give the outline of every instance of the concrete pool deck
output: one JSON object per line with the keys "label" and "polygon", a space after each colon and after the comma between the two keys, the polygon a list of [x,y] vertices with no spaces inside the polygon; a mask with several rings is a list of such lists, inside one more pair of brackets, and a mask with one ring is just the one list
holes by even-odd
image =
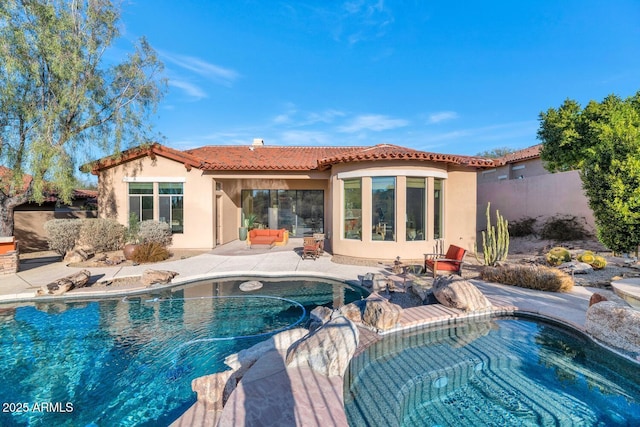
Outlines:
{"label": "concrete pool deck", "polygon": [[[260,382],[249,382],[235,396],[224,419],[234,422],[262,420],[261,425],[274,425],[276,418],[270,418],[268,414],[282,414],[284,410],[291,415],[295,425],[325,425],[328,418],[336,425],[343,425],[342,381],[322,381],[312,378],[309,373],[299,368],[292,370],[282,365],[259,376]],[[385,266],[360,266],[334,263],[326,252],[317,260],[302,260],[297,250],[303,239],[291,239],[287,246],[268,249],[248,249],[243,242],[233,242],[209,252],[183,259],[154,264],[151,268],[179,272],[173,284],[188,283],[199,279],[230,275],[300,275],[333,278],[357,284],[366,273],[371,272],[392,275]],[[547,317],[583,330],[590,296],[599,289],[578,287],[567,293],[549,293],[478,281],[473,281],[494,305],[498,314],[532,314]],[[62,277],[78,272],[81,268],[68,267],[58,260],[21,262],[21,270],[17,274],[0,276],[0,303],[22,301],[32,298],[39,287]],[[404,309],[398,330],[439,323],[448,323],[468,316],[462,312],[436,305]],[[93,279],[105,280],[140,275],[150,265],[89,268]],[[173,425],[213,425],[211,415],[200,404],[196,404]],[[71,291],[66,295],[87,298],[112,295],[141,289],[137,287],[93,290],[89,287]],[[274,395],[282,394],[275,407],[265,408],[263,399],[257,398],[255,388],[258,384]],[[361,347],[376,340],[375,336],[362,334]],[[252,417],[259,413],[258,419]]]}

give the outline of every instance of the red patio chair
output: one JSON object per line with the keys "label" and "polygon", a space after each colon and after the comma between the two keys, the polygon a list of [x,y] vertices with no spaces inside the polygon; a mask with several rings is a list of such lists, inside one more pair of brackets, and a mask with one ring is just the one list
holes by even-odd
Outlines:
{"label": "red patio chair", "polygon": [[434,279],[437,275],[437,271],[447,271],[461,275],[463,261],[462,261],[466,253],[466,249],[454,245],[450,245],[445,255],[439,254],[424,254],[424,270],[425,274],[429,270],[433,272]]}

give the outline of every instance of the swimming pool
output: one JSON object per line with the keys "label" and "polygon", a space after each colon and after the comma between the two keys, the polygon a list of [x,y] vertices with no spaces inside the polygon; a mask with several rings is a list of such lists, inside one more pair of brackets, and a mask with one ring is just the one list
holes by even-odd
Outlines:
{"label": "swimming pool", "polygon": [[[43,303],[12,307],[0,306],[0,401],[3,405],[0,411],[0,426],[25,425],[37,426],[88,425],[168,425],[196,401],[191,388],[191,379],[228,369],[223,362],[226,356],[264,340],[277,331],[305,323],[310,310],[319,305],[332,307],[363,298],[367,291],[335,281],[312,279],[280,279],[243,277],[232,280],[208,280],[160,293],[108,300],[61,303]],[[239,286],[249,279],[261,281],[264,285],[261,289],[244,293]]]}
{"label": "swimming pool", "polygon": [[345,379],[345,408],[350,425],[355,426],[554,426],[640,426],[640,370],[638,365],[598,346],[583,336],[551,323],[530,319],[505,319],[490,321],[470,322],[458,325],[389,336],[370,347],[352,361]]}

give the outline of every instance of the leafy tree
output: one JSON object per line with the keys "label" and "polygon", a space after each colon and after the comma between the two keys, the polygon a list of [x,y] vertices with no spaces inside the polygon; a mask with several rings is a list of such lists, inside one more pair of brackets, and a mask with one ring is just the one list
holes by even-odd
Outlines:
{"label": "leafy tree", "polygon": [[628,252],[636,250],[640,243],[640,91],[635,96],[623,99],[611,94],[601,102],[591,101],[584,109],[574,100],[567,100],[557,109],[552,108],[540,114],[540,127],[537,135],[543,143],[541,155],[547,169],[553,171],[579,169],[584,189],[595,217],[599,240],[614,252]]}
{"label": "leafy tree", "polygon": [[77,165],[95,156],[97,152],[119,152],[124,140],[128,144],[143,144],[150,136],[148,116],[153,113],[165,90],[165,81],[160,75],[163,69],[154,51],[144,39],[139,40],[130,54],[116,64],[106,64],[105,53],[119,35],[120,8],[110,0],[1,0],[0,5],[0,163],[7,167],[0,177],[0,237],[13,235],[13,209],[30,200],[42,202],[44,190],[56,190],[65,203],[70,202]]}
{"label": "leafy tree", "polygon": [[497,147],[499,148],[494,148],[490,150],[483,151],[477,154],[477,156],[481,157],[490,158],[499,158],[511,153],[515,152],[517,150],[507,147]]}

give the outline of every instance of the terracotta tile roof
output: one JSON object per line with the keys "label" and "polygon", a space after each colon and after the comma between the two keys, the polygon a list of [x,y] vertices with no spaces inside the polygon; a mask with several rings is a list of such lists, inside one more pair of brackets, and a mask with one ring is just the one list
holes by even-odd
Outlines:
{"label": "terracotta tile roof", "polygon": [[188,171],[193,167],[200,168],[202,164],[201,160],[185,152],[173,149],[157,143],[146,146],[141,146],[132,148],[119,153],[119,155],[106,157],[81,167],[82,170],[89,168],[92,174],[96,175],[99,170],[105,169],[116,166],[122,163],[140,158],[146,156],[153,158],[157,155],[182,163]]}
{"label": "terracotta tile roof", "polygon": [[495,160],[496,166],[500,166],[511,163],[538,158],[540,157],[540,152],[542,148],[542,144],[538,144],[533,146],[520,150],[514,152],[506,155]]}
{"label": "terracotta tile roof", "polygon": [[239,170],[246,171],[253,170],[268,171],[287,170],[291,171],[316,170],[320,159],[342,155],[365,147],[324,147],[302,146],[255,146],[208,146],[185,151],[190,155],[202,159],[203,163],[202,170]]}
{"label": "terracotta tile roof", "polygon": [[[10,192],[10,182],[9,182],[12,178],[12,169],[8,168],[4,166],[0,165],[0,189],[6,192]],[[22,179],[23,183],[23,187],[20,191],[25,191],[28,187],[30,183],[33,178],[30,174],[24,174]]]}
{"label": "terracotta tile roof", "polygon": [[141,157],[159,155],[183,163],[187,169],[194,167],[204,170],[237,171],[298,171],[325,170],[338,163],[366,161],[391,160],[416,160],[448,163],[474,167],[494,167],[494,160],[476,157],[426,152],[389,144],[381,144],[373,146],[349,146],[345,147],[335,146],[316,147],[312,146],[271,146],[257,145],[235,146],[206,146],[183,151],[174,150],[159,144],[154,144],[148,147],[137,147],[123,152],[119,155],[103,158],[89,165],[95,175],[101,170]]}
{"label": "terracotta tile roof", "polygon": [[476,157],[445,154],[421,151],[389,144],[381,144],[371,147],[361,147],[345,153],[319,160],[319,169],[326,169],[337,163],[366,161],[387,160],[392,160],[396,159],[405,160],[415,160],[450,163],[471,166],[482,167],[493,166],[493,161],[487,159]]}
{"label": "terracotta tile roof", "polygon": [[[72,195],[72,199],[93,199],[98,197],[98,191],[89,189],[74,189]],[[58,194],[56,190],[52,189],[51,183],[47,182],[46,185],[44,202],[56,202],[58,199]],[[2,179],[11,178],[12,169],[0,165],[0,185],[5,186],[7,183],[2,183]],[[24,188],[20,191],[25,191],[33,177],[28,174],[24,174],[23,178]],[[4,188],[5,192],[8,188]]]}

